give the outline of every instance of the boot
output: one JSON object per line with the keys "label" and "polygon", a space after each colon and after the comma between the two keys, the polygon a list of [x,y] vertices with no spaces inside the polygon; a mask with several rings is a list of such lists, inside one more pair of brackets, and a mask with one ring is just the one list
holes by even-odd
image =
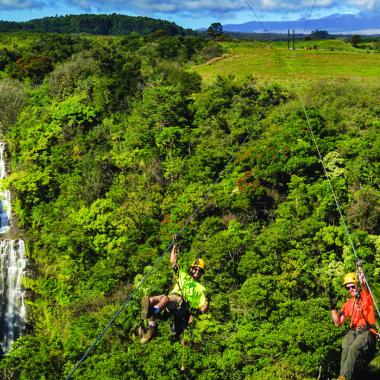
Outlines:
{"label": "boot", "polygon": [[141,324],[137,329],[136,331],[139,338],[141,339],[144,335],[146,331],[145,330],[143,326]]}
{"label": "boot", "polygon": [[152,310],[152,306],[151,308],[149,298],[148,296],[144,296],[141,300],[141,319],[143,320],[147,319],[153,315]]}
{"label": "boot", "polygon": [[142,344],[148,343],[150,341],[156,336],[156,327],[154,326],[148,326],[148,328],[147,330],[141,339],[140,342]]}

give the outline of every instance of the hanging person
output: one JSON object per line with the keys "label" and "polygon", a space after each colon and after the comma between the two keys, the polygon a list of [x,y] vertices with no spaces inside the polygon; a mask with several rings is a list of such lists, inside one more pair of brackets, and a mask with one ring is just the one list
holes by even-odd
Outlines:
{"label": "hanging person", "polygon": [[191,265],[188,272],[180,269],[177,262],[178,258],[178,250],[177,243],[174,241],[170,256],[170,261],[176,276],[176,282],[174,287],[168,295],[149,296],[144,296],[141,301],[142,308],[141,311],[141,317],[143,320],[148,319],[148,328],[141,338],[140,342],[144,344],[150,341],[157,334],[156,319],[165,309],[169,312],[173,318],[171,331],[174,337],[179,337],[192,320],[192,314],[208,312],[209,302],[206,293],[206,288],[199,282],[205,270],[205,261],[199,258],[195,260]]}
{"label": "hanging person", "polygon": [[379,335],[375,328],[375,320],[374,303],[371,295],[368,289],[364,274],[359,265],[358,276],[353,272],[346,274],[344,278],[344,285],[350,295],[350,299],[343,304],[340,313],[336,310],[336,302],[334,298],[330,300],[330,308],[333,321],[336,326],[340,326],[348,319],[350,319],[349,330],[343,338],[339,380],[353,380],[355,372],[362,363],[368,363],[373,359],[376,349],[376,339]]}

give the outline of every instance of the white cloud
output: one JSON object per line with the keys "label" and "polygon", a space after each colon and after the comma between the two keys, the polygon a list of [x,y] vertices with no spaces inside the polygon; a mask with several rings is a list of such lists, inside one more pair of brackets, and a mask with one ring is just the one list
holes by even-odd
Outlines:
{"label": "white cloud", "polygon": [[312,8],[314,14],[327,14],[331,12],[342,12],[349,11],[353,13],[361,11],[371,11],[380,9],[380,0],[273,0],[0,0],[0,11],[13,11],[36,12],[41,9],[63,11],[68,8],[71,13],[81,12],[104,13],[124,13],[134,15],[144,15],[154,17],[169,18],[173,17],[191,20],[193,24],[202,18],[217,19],[232,19],[239,14],[251,14],[249,7],[260,15],[275,15],[279,18],[286,15],[309,15]]}
{"label": "white cloud", "polygon": [[43,8],[46,4],[40,1],[28,0],[0,0],[0,10],[18,10],[33,9]]}
{"label": "white cloud", "polygon": [[380,8],[380,0],[348,0],[347,3],[352,6],[355,7],[363,9],[371,10]]}
{"label": "white cloud", "polygon": [[143,12],[178,13],[190,13],[194,12],[199,13],[203,13],[216,12],[221,13],[237,11],[247,6],[243,0],[185,0],[181,1],[177,0],[164,0],[160,1],[154,0],[110,0],[106,1],[98,0],[65,0],[69,5],[77,7],[81,9],[94,9],[107,11],[108,10],[132,10],[138,12]]}
{"label": "white cloud", "polygon": [[358,10],[372,10],[380,8],[380,0],[321,0],[317,1],[313,0],[240,0],[178,0],[109,0],[105,1],[101,0],[65,0],[68,4],[83,10],[89,10],[108,11],[112,10],[119,11],[134,11],[139,13],[146,12],[153,13],[202,14],[219,13],[217,14],[230,13],[234,13],[240,11],[248,10],[247,2],[256,11],[273,11],[277,12],[296,11],[305,11],[309,10],[313,7],[316,9],[326,9],[352,7]]}
{"label": "white cloud", "polygon": [[359,11],[362,10],[373,10],[380,9],[380,0],[317,0],[319,1],[311,0],[290,0],[286,1],[280,0],[246,0],[251,4],[253,8],[262,11],[274,11],[278,12],[291,11],[306,11],[312,9],[341,9],[354,8]]}

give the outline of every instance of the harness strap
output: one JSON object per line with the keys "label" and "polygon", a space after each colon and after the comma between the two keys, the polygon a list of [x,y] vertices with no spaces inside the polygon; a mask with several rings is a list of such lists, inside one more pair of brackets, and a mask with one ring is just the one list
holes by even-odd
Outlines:
{"label": "harness strap", "polygon": [[[353,310],[349,328],[352,329],[353,323],[354,318],[357,311],[360,311],[361,314],[366,323],[366,325],[367,329],[373,333],[374,335],[379,336],[379,334],[378,332],[373,325],[369,323],[365,315],[364,316],[363,307],[362,309],[363,302],[360,296],[361,296],[361,289],[358,294],[359,295],[355,297],[355,300],[353,306]],[[362,301],[360,305],[359,303],[359,299],[360,300]],[[358,304],[358,308],[354,307]]]}
{"label": "harness strap", "polygon": [[356,309],[355,305],[356,306],[358,300],[356,296],[355,299],[352,310],[352,315],[350,319],[350,323],[349,328],[352,329],[354,318],[356,314],[357,309]]}

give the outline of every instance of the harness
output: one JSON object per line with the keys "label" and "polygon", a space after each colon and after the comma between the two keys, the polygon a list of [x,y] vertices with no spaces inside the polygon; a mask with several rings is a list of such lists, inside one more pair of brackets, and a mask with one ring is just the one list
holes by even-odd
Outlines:
{"label": "harness", "polygon": [[[359,302],[360,300],[363,302],[361,299],[361,294],[360,283],[359,285],[358,292],[356,296],[355,295],[355,300],[353,304],[353,307],[351,319],[349,328],[355,332],[358,333],[362,333],[369,330],[376,336],[378,336],[378,333],[374,325],[369,323],[363,311],[362,304],[360,306]],[[362,316],[366,323],[366,325],[365,326],[361,325],[353,327],[353,324],[354,318],[359,310]],[[355,306],[358,305],[358,307]]]}
{"label": "harness", "polygon": [[[165,294],[168,295],[169,293],[169,289],[173,288],[173,284],[177,284],[179,289],[180,293],[172,293],[172,295],[175,295],[181,298],[181,300],[177,305],[177,309],[175,313],[173,313],[169,310],[166,307],[166,311],[170,314],[173,314],[173,317],[179,317],[188,319],[190,315],[189,309],[189,305],[183,295],[183,291],[179,279],[179,266],[177,263],[173,265],[173,277],[171,286],[167,288],[167,290]],[[176,234],[173,239],[174,241],[174,245],[177,241],[178,237]]]}
{"label": "harness", "polygon": [[180,293],[172,293],[172,295],[175,295],[181,298],[181,302],[178,306],[178,310],[179,308],[181,312],[177,314],[185,315],[183,314],[190,314],[189,311],[189,305],[187,301],[184,297],[183,295],[183,291],[179,280],[179,267],[177,264],[173,266],[174,275],[173,278],[173,283],[177,284],[180,291]]}

